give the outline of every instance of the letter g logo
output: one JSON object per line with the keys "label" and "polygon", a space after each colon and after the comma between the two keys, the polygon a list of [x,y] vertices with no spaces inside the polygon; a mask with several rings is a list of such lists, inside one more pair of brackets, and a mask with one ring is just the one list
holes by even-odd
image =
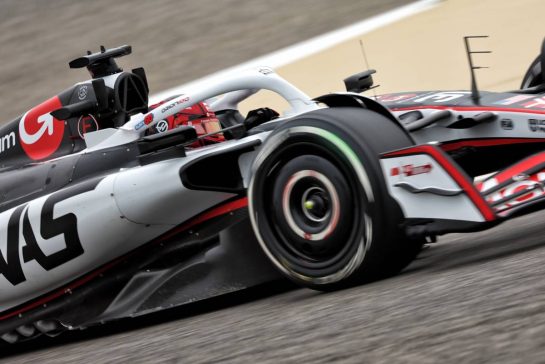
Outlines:
{"label": "letter g logo", "polygon": [[37,106],[24,114],[19,123],[19,136],[22,148],[29,157],[34,160],[40,160],[46,158],[55,152],[61,144],[64,133],[64,121],[57,120],[49,113],[63,106],[58,97],[54,97]]}

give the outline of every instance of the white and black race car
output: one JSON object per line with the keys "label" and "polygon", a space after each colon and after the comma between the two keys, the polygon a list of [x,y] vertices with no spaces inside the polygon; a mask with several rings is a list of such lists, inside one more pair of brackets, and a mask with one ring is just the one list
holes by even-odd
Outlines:
{"label": "white and black race car", "polygon": [[[87,67],[93,79],[77,84],[0,128],[0,337],[10,343],[33,337],[139,315],[230,292],[286,276],[300,285],[325,291],[397,274],[415,258],[424,244],[447,232],[474,231],[489,228],[511,217],[542,208],[545,201],[545,97],[544,56],[539,56],[525,76],[522,89],[504,93],[452,91],[417,92],[382,95],[375,99],[359,95],[373,85],[369,71],[345,79],[349,92],[335,93],[312,99],[266,67],[219,79],[189,90],[154,109],[148,108],[148,86],[143,68],[122,72],[113,59],[130,53],[130,47],[125,46],[87,55],[70,62],[72,68]],[[225,141],[195,148],[195,142],[202,139],[190,125],[150,135],[149,130],[162,121],[206,99],[224,128],[214,132],[230,137]],[[243,118],[237,104],[260,89],[272,90],[287,101],[291,108],[278,118]],[[475,177],[494,173],[475,182]]]}

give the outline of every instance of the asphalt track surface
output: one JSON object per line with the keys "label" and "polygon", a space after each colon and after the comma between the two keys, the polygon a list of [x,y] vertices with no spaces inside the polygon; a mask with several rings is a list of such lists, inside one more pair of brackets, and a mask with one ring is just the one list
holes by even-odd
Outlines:
{"label": "asphalt track surface", "polygon": [[545,246],[543,235],[545,213],[527,216],[507,223],[490,231],[467,235],[449,235],[430,247],[402,274],[390,279],[346,290],[326,294],[304,289],[296,289],[284,284],[270,285],[234,296],[197,303],[192,306],[121,324],[114,324],[10,348],[5,362],[14,363],[40,362],[65,363],[129,362],[134,363],[164,362],[169,363],[266,363],[290,362],[326,363],[335,361],[359,363],[541,363],[545,357]]}
{"label": "asphalt track surface", "polygon": [[[545,213],[537,213],[511,221],[485,232],[447,235],[425,250],[420,257],[400,275],[390,279],[342,291],[326,294],[304,289],[296,289],[283,282],[272,284],[245,292],[199,303],[151,316],[78,332],[72,332],[53,339],[43,339],[2,350],[3,362],[16,363],[74,363],[122,362],[141,363],[277,362],[432,363],[541,363],[545,361],[545,222]],[[31,80],[21,80],[20,88],[35,84]],[[15,2],[0,0],[0,5],[14,6]],[[172,86],[167,79],[157,83],[164,87]],[[348,8],[362,2],[346,1]],[[2,27],[0,38],[5,41],[5,31]],[[338,19],[331,29],[344,23]],[[301,39],[284,39],[289,44]],[[312,14],[305,13],[304,17],[313,19]]]}

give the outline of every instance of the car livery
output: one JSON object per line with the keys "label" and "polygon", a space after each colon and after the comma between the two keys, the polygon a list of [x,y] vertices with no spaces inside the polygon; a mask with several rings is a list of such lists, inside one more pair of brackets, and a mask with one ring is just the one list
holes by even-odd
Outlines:
{"label": "car livery", "polygon": [[[70,63],[70,68],[87,68],[93,79],[76,84],[0,128],[0,338],[9,343],[149,313],[286,277],[305,287],[328,291],[400,273],[418,254],[424,245],[444,233],[482,230],[545,206],[545,70],[542,54],[531,64],[520,89],[507,92],[450,91],[404,92],[368,97],[359,94],[372,88],[371,70],[346,78],[346,91],[311,98],[266,67],[227,76],[193,87],[155,107],[148,106],[148,84],[142,67],[125,73],[114,60],[131,52],[129,45],[79,57]],[[237,105],[260,89],[272,90],[286,100],[290,108],[282,115],[264,107],[242,116]],[[176,116],[205,101],[216,117],[214,127],[200,133],[185,120],[173,126]]]}

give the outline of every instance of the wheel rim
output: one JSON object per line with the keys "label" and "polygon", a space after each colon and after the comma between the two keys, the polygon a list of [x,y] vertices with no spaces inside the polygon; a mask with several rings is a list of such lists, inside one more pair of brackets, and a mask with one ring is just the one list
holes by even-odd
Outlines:
{"label": "wheel rim", "polygon": [[273,238],[269,239],[270,248],[288,264],[295,268],[310,272],[316,269],[326,269],[335,265],[344,259],[346,253],[354,248],[354,234],[365,229],[359,222],[361,218],[361,205],[353,202],[351,192],[353,187],[339,168],[332,163],[325,155],[304,154],[280,163],[271,183],[262,191],[268,198],[267,205],[273,207],[265,214]]}
{"label": "wheel rim", "polygon": [[[360,187],[363,191],[353,201],[357,203],[374,203],[374,198],[372,188],[365,169],[362,165],[357,156],[343,140],[326,130],[308,126],[295,126],[278,133],[271,138],[255,159],[252,170],[253,174],[259,177],[250,179],[248,194],[253,198],[249,198],[250,219],[259,242],[265,253],[278,268],[292,278],[314,284],[321,285],[337,282],[350,275],[362,262],[372,238],[373,233],[371,216],[366,212],[367,208],[359,206],[360,215],[357,223],[357,228],[350,232],[349,243],[341,247],[336,254],[317,260],[303,259],[282,243],[282,237],[267,208],[272,201],[263,201],[259,203],[253,199],[266,192],[267,181],[276,176],[282,163],[276,162],[282,159],[281,155],[276,152],[282,146],[291,148],[301,141],[312,140],[313,147],[324,146],[319,155],[325,155],[330,156],[337,160],[341,156],[342,162],[352,170],[350,185],[354,188]],[[270,170],[268,174],[259,174],[258,170]],[[297,238],[302,239],[299,234],[294,234]],[[290,155],[302,155],[296,152]],[[340,222],[344,221],[341,215]]]}
{"label": "wheel rim", "polygon": [[325,191],[319,187],[311,187],[305,191],[301,199],[301,209],[305,217],[310,220],[314,222],[321,222],[326,220],[330,215],[330,210],[329,201],[326,196],[324,196]]}
{"label": "wheel rim", "polygon": [[282,209],[288,225],[297,236],[309,241],[317,241],[322,240],[328,236],[337,226],[340,214],[340,206],[338,194],[332,182],[323,174],[313,170],[302,170],[292,175],[284,188],[282,198]]}

